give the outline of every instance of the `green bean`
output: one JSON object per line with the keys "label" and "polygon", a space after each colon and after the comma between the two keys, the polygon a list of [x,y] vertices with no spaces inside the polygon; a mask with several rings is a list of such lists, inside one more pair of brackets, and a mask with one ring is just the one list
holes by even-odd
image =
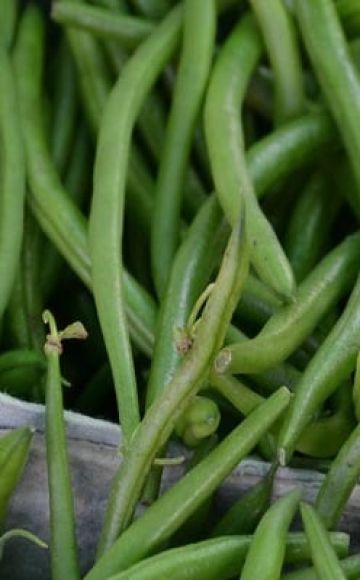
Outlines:
{"label": "green bean", "polygon": [[306,535],[310,545],[313,563],[319,580],[345,580],[345,576],[341,568],[336,554],[330,542],[330,539],[321,519],[313,508],[309,505],[305,503],[301,505],[301,514]]}
{"label": "green bean", "polygon": [[166,13],[169,9],[172,3],[167,0],[131,0],[131,2],[134,6],[137,12],[149,18],[153,18],[155,19],[159,18],[164,17]]}
{"label": "green bean", "polygon": [[1,47],[6,49],[10,49],[13,41],[18,13],[19,8],[19,4],[18,0],[3,0],[2,5],[2,16],[0,20],[0,41]]}
{"label": "green bean", "polygon": [[299,437],[317,410],[321,405],[351,373],[355,366],[357,354],[360,348],[359,335],[360,313],[360,278],[358,278],[345,309],[335,325],[305,370],[297,386],[294,398],[285,417],[278,443],[279,457],[282,463],[288,460]]}
{"label": "green bean", "polygon": [[33,430],[27,427],[21,427],[10,432],[0,438],[0,471],[1,475],[0,480],[0,524],[2,527],[10,497],[14,489],[21,477],[28,458],[31,443],[33,435]]}
{"label": "green bean", "polygon": [[124,194],[128,156],[132,131],[137,115],[146,96],[157,77],[176,47],[181,21],[181,11],[176,8],[140,47],[126,65],[108,100],[101,125],[97,148],[94,175],[94,189],[89,224],[89,238],[92,261],[92,278],[94,295],[100,322],[112,369],[117,397],[122,427],[125,440],[129,439],[139,421],[139,413],[135,377],[123,305],[121,244]]}
{"label": "green bean", "polygon": [[312,331],[324,315],[349,289],[358,271],[359,266],[360,234],[356,233],[348,237],[325,257],[298,288],[294,298],[294,302],[279,309],[269,320],[258,335],[254,339],[227,346],[219,353],[215,365],[217,372],[248,373],[257,373],[272,367],[286,359],[303,341]]}
{"label": "green bean", "polygon": [[[42,114],[40,88],[41,83],[44,31],[40,13],[33,6],[27,8],[21,21],[16,50],[16,60],[20,99],[22,123],[24,133],[28,174],[31,191],[29,201],[40,225],[55,246],[87,287],[91,288],[91,262],[88,247],[86,220],[62,186],[47,147]],[[128,273],[124,272],[125,299],[128,305],[129,324],[135,341],[147,353],[151,352],[153,341],[153,331],[155,320],[155,308],[151,298]]]}
{"label": "green bean", "polygon": [[270,3],[266,0],[251,0],[250,4],[255,14],[264,38],[264,42],[268,53],[270,62],[274,75],[274,114],[276,123],[280,124],[292,118],[299,116],[303,111],[305,103],[305,98],[300,56],[294,25],[291,18],[281,0],[274,0]]}
{"label": "green bean", "polygon": [[322,173],[315,173],[309,180],[294,209],[289,222],[284,245],[293,268],[296,279],[299,283],[310,273],[320,258],[327,244],[331,227],[340,207],[340,200],[337,189],[332,194],[330,204],[329,191],[330,185],[329,178]]}
{"label": "green bean", "polygon": [[67,27],[88,31],[101,38],[112,38],[120,42],[125,48],[132,49],[137,47],[140,42],[154,30],[155,25],[150,21],[137,17],[126,15],[119,11],[110,11],[103,8],[62,2],[58,2],[53,3],[51,14],[53,20]]}
{"label": "green bean", "polygon": [[56,77],[55,81],[52,122],[50,142],[50,147],[53,159],[59,173],[63,176],[69,157],[69,152],[74,138],[77,110],[77,93],[75,68],[72,56],[69,47],[64,38],[63,38],[60,45],[56,65]]}
{"label": "green bean", "polygon": [[48,369],[46,389],[45,425],[48,477],[49,501],[50,505],[51,555],[51,570],[54,580],[66,578],[70,580],[80,578],[75,532],[75,525],[74,502],[71,485],[63,410],[63,405],[61,385],[61,376],[59,358],[62,351],[61,339],[62,333],[58,332],[54,318],[49,311],[45,311],[43,315],[44,322],[49,324],[50,331],[45,346],[45,352],[48,364]]}
{"label": "green bean", "polygon": [[2,145],[0,171],[0,317],[1,319],[10,297],[16,274],[17,266],[20,256],[23,228],[23,214],[25,190],[25,163],[19,118],[18,105],[13,67],[9,57],[4,48],[0,48],[0,136]]}
{"label": "green bean", "polygon": [[[339,562],[341,568],[345,574],[347,580],[358,580],[360,573],[360,554],[355,554],[357,555],[350,556],[344,559]],[[284,580],[318,580],[318,576],[314,568],[308,568],[304,569],[298,570],[289,573],[284,576]]]}
{"label": "green bean", "polygon": [[316,501],[316,508],[327,528],[331,528],[335,526],[341,514],[353,488],[356,484],[360,471],[359,453],[360,437],[360,428],[358,424],[341,448],[323,482],[319,491]]}
{"label": "green bean", "polygon": [[[228,221],[233,224],[238,215],[242,198],[245,202],[247,210],[248,232],[251,248],[252,262],[260,277],[280,294],[288,298],[292,295],[294,288],[294,280],[290,266],[271,226],[262,212],[256,200],[254,187],[247,169],[239,110],[251,75],[262,53],[262,44],[255,24],[251,16],[247,15],[240,21],[226,41],[219,54],[211,77],[205,104],[205,130],[211,165],[216,191]],[[239,69],[239,61],[243,66]]]}
{"label": "green bean", "polygon": [[285,556],[286,544],[286,538],[289,526],[297,510],[301,495],[300,490],[296,489],[275,502],[262,518],[255,531],[244,565],[241,575],[242,580],[247,580],[251,578],[264,578],[264,580],[271,580],[280,579],[281,570]]}
{"label": "green bean", "polygon": [[163,296],[165,291],[173,258],[176,251],[179,234],[181,200],[189,158],[193,133],[203,97],[210,69],[214,47],[216,27],[216,13],[214,0],[186,0],[184,4],[184,28],[179,67],[174,90],[158,172],[155,194],[155,204],[152,223],[151,249],[153,277],[158,295]]}
{"label": "green bean", "polygon": [[[214,286],[197,327],[197,331],[192,347],[176,371],[163,396],[156,400],[148,410],[140,426],[133,437],[131,446],[124,461],[115,477],[111,497],[109,502],[100,544],[101,553],[113,541],[130,520],[138,497],[141,492],[143,484],[157,451],[164,445],[172,431],[174,422],[193,395],[203,386],[216,352],[223,341],[232,313],[248,271],[248,250],[245,238],[242,220],[232,233]],[[142,453],[137,453],[140,448]]]}
{"label": "green bean", "polygon": [[276,393],[220,443],[212,452],[185,477],[179,481],[166,493],[162,496],[138,519],[125,531],[110,549],[101,558],[87,576],[87,580],[96,580],[121,571],[154,551],[216,488],[220,483],[231,471],[242,457],[250,450],[287,405],[289,398],[289,392],[283,388]]}
{"label": "green bean", "polygon": [[217,522],[211,533],[211,537],[253,533],[268,508],[270,503],[273,484],[276,468],[272,467],[263,479],[262,479],[248,491],[228,509],[224,516]]}
{"label": "green bean", "polygon": [[[358,195],[360,195],[360,167],[358,161],[360,153],[360,77],[351,58],[342,27],[337,15],[335,5],[329,0],[296,0],[295,9],[303,39],[316,74],[325,97],[336,121],[351,163],[358,188]],[[313,33],[313,26],[318,26],[319,30],[315,40]]]}
{"label": "green bean", "polygon": [[174,329],[181,329],[185,327],[192,307],[196,299],[205,287],[214,265],[218,251],[221,246],[222,230],[220,226],[222,217],[221,211],[216,200],[213,196],[203,206],[197,215],[175,257],[166,294],[161,304],[157,322],[156,338],[147,392],[147,405],[149,406],[163,390],[172,377],[181,360],[182,355],[176,347],[176,342],[174,338]]}

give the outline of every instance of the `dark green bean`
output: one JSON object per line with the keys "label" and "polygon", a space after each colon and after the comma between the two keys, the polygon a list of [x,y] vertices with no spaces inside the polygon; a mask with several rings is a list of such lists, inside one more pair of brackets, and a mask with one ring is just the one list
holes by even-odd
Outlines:
{"label": "dark green bean", "polygon": [[175,427],[175,432],[183,441],[188,447],[196,447],[204,439],[216,432],[220,421],[220,412],[216,403],[207,397],[201,396],[196,396],[191,400],[181,416],[177,421]]}
{"label": "dark green bean", "polygon": [[13,529],[6,532],[0,536],[0,561],[2,558],[4,549],[7,542],[12,539],[16,538],[20,538],[25,539],[30,541],[37,546],[44,549],[48,548],[47,544],[41,540],[36,536],[27,530],[21,529]]}
{"label": "dark green bean", "polygon": [[211,533],[211,537],[253,533],[269,506],[270,502],[276,468],[272,467],[269,471],[263,479],[262,479],[248,491],[228,509],[224,516],[217,522]]}
{"label": "dark green bean", "polygon": [[71,52],[65,38],[63,38],[60,45],[56,63],[56,72],[53,103],[53,111],[51,123],[50,150],[56,167],[61,176],[63,174],[69,158],[69,155],[75,134],[75,130],[78,100],[78,94],[77,90],[75,68]]}
{"label": "dark green bean", "polygon": [[[334,3],[329,0],[295,0],[295,10],[307,51],[311,60],[322,90],[336,121],[351,163],[358,188],[358,194],[360,197],[360,166],[358,162],[360,154],[360,77],[352,60],[343,30],[336,11]],[[313,32],[315,26],[319,29],[315,39]]]}
{"label": "dark green bean", "polygon": [[340,17],[343,26],[347,34],[353,36],[358,36],[360,32],[360,10],[359,3],[355,0],[336,0],[335,5],[337,12]]}
{"label": "dark green bean", "polygon": [[288,404],[289,394],[287,390],[282,388],[268,399],[259,409],[254,411],[248,418],[229,435],[200,463],[166,493],[162,496],[138,519],[125,531],[110,549],[101,558],[87,576],[87,580],[96,580],[121,571],[154,551],[216,488],[220,483],[231,471],[243,456],[251,449]]}
{"label": "dark green bean", "polygon": [[346,307],[339,319],[312,359],[302,375],[296,389],[294,398],[285,417],[278,443],[279,458],[283,464],[289,459],[299,437],[316,412],[322,404],[350,374],[355,367],[357,354],[360,348],[360,278],[358,278]]}
{"label": "dark green bean", "polygon": [[341,568],[336,554],[330,542],[330,539],[321,519],[310,505],[303,503],[301,506],[301,514],[304,526],[305,532],[309,542],[314,566],[319,580],[345,580],[345,576]]}
{"label": "dark green bean", "polygon": [[42,382],[46,368],[44,357],[34,350],[20,349],[0,353],[0,390],[21,398],[31,399],[32,388]]}
{"label": "dark green bean", "polygon": [[6,49],[10,49],[13,41],[17,18],[18,16],[19,4],[19,0],[3,0],[2,5],[2,15],[0,21],[0,43],[1,47]]}
{"label": "dark green bean", "polygon": [[294,25],[291,18],[281,0],[274,0],[270,2],[266,0],[251,0],[250,3],[260,27],[268,53],[270,62],[274,75],[274,109],[275,121],[279,124],[299,115],[303,112],[305,101],[300,55]]}
{"label": "dark green bean", "polygon": [[331,192],[331,197],[329,193],[331,186],[329,178],[323,173],[315,173],[309,180],[306,186],[293,210],[287,229],[284,245],[297,281],[300,282],[307,276],[317,263],[327,245],[331,228],[340,207],[340,198],[337,190]]}
{"label": "dark green bean", "polygon": [[[233,224],[238,216],[242,199],[246,203],[249,238],[251,247],[252,261],[260,277],[280,294],[288,298],[292,295],[294,288],[294,281],[291,268],[271,226],[262,212],[256,200],[254,187],[247,168],[239,109],[251,76],[260,58],[263,48],[253,17],[247,15],[240,21],[226,41],[219,54],[211,77],[205,105],[205,130],[211,165],[216,191],[228,221]],[[235,132],[234,127],[239,127]],[[239,69],[239,61],[242,65]]]}
{"label": "dark green bean", "polygon": [[0,438],[0,525],[2,526],[6,513],[9,500],[14,489],[21,477],[28,458],[31,443],[33,435],[33,430],[27,427],[21,427],[5,435]]}
{"label": "dark green bean", "polygon": [[158,295],[163,296],[166,288],[173,258],[178,244],[182,195],[191,147],[191,142],[209,74],[214,49],[216,28],[216,10],[214,0],[186,0],[184,4],[184,29],[180,61],[169,114],[159,167],[154,199],[155,203],[152,224],[151,249],[152,268],[155,285]]}
{"label": "dark green bean", "polygon": [[327,255],[309,275],[299,287],[295,295],[294,302],[279,309],[269,320],[258,335],[253,339],[225,347],[218,356],[215,364],[217,372],[248,373],[257,373],[272,367],[286,359],[304,340],[313,330],[324,315],[349,289],[359,269],[360,232],[350,236]]}
{"label": "dark green bean", "polygon": [[63,334],[58,332],[54,317],[46,310],[43,315],[44,322],[49,324],[49,332],[45,346],[45,352],[48,364],[46,391],[45,425],[50,510],[51,550],[51,570],[54,580],[64,579],[75,580],[79,579],[80,575],[75,532],[75,525],[74,502],[72,491],[63,411],[63,407],[60,364],[59,359],[62,350],[61,339]]}
{"label": "dark green bean", "polygon": [[51,14],[53,20],[67,27],[85,30],[101,38],[103,37],[107,39],[112,38],[119,41],[124,48],[132,49],[137,47],[139,43],[151,33],[155,27],[154,23],[147,20],[136,17],[130,15],[126,15],[119,11],[110,11],[103,8],[58,1],[53,4]]}

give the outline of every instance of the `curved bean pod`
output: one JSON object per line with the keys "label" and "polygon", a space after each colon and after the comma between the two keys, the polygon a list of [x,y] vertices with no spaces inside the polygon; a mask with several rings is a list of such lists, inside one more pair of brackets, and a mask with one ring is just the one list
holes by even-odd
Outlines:
{"label": "curved bean pod", "polygon": [[216,372],[247,373],[257,373],[270,368],[283,361],[296,349],[313,330],[326,312],[346,293],[358,272],[360,253],[360,233],[355,233],[344,240],[338,247],[331,251],[309,275],[299,287],[294,298],[294,302],[281,308],[270,318],[261,331],[254,339],[227,346],[219,354],[215,363]]}
{"label": "curved bean pod", "polygon": [[[251,250],[251,260],[260,277],[280,294],[288,298],[292,295],[294,288],[294,281],[291,268],[271,226],[262,212],[257,202],[253,185],[246,163],[241,122],[239,111],[251,75],[260,58],[263,48],[253,17],[247,15],[240,21],[226,41],[219,54],[211,76],[204,109],[205,132],[216,191],[228,221],[232,224],[237,220],[242,199],[246,203],[247,215],[247,226]],[[243,66],[239,69],[239,61]]]}

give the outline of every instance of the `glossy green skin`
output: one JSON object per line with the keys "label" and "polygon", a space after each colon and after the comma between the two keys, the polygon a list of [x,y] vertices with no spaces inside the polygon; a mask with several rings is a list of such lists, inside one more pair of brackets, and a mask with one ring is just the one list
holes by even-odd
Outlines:
{"label": "glossy green skin", "polygon": [[14,396],[25,398],[31,398],[31,391],[33,387],[40,383],[45,374],[46,364],[43,357],[37,352],[33,350],[21,349],[18,349],[7,352],[3,352],[0,356],[0,387],[1,391],[6,392]]}
{"label": "glossy green skin", "polygon": [[296,389],[295,396],[289,407],[284,423],[279,435],[278,446],[280,460],[283,462],[288,460],[301,434],[316,412],[322,404],[350,374],[355,367],[357,354],[360,348],[360,278],[358,278],[345,309],[335,325],[303,373]]}
{"label": "glossy green skin", "polygon": [[195,447],[200,444],[202,440],[212,435],[217,430],[221,417],[219,409],[216,403],[207,397],[201,396],[197,396],[192,399],[175,425],[175,432],[183,441],[189,447]]}
{"label": "glossy green skin", "polygon": [[117,398],[120,418],[125,440],[129,440],[140,419],[134,370],[127,326],[123,293],[121,244],[127,168],[132,133],[137,116],[146,97],[160,73],[174,52],[179,38],[182,11],[178,8],[171,12],[155,31],[140,47],[124,67],[121,75],[110,95],[102,119],[96,153],[94,176],[94,186],[89,223],[89,240],[92,262],[92,286],[100,323],[112,370]]}
{"label": "glossy green skin", "polygon": [[260,438],[279,416],[288,403],[290,393],[283,387],[269,398],[260,408],[256,410],[216,447],[209,455],[155,502],[141,517],[133,522],[130,527],[126,529],[112,547],[99,560],[95,566],[86,577],[89,580],[104,578],[121,571],[150,554],[163,543],[216,488],[238,463],[254,446]]}
{"label": "glossy green skin", "polygon": [[280,124],[303,113],[305,99],[300,54],[294,26],[290,16],[281,0],[274,0],[270,2],[266,0],[251,0],[250,4],[254,12],[264,39],[264,43],[266,47],[274,77],[274,111],[275,123]]}
{"label": "glossy green skin", "polygon": [[[51,570],[53,579],[58,580],[66,578],[70,580],[79,580],[80,576],[75,530],[75,521],[74,502],[69,465],[64,416],[60,364],[59,360],[60,354],[57,347],[45,345],[45,351],[48,365],[46,387],[45,429],[48,481],[50,516],[50,526]],[[53,340],[57,338],[57,331],[55,321],[50,317],[50,334]]]}
{"label": "glossy green skin", "polygon": [[331,192],[331,201],[329,197],[330,180],[323,173],[315,173],[310,179],[296,204],[291,216],[287,230],[284,245],[295,275],[297,282],[302,282],[316,265],[324,251],[328,242],[331,228],[340,208],[340,201],[337,189]]}
{"label": "glossy green skin", "polygon": [[316,501],[316,508],[327,528],[331,529],[335,526],[353,489],[357,482],[360,472],[360,425],[357,425],[347,440],[346,440],[332,464],[320,488]]}
{"label": "glossy green skin", "polygon": [[222,518],[216,524],[211,533],[211,537],[253,533],[269,506],[271,498],[275,469],[270,469],[269,473],[255,485],[229,508]]}
{"label": "glossy green skin", "polygon": [[13,41],[18,13],[19,8],[19,4],[18,0],[3,0],[2,5],[2,15],[0,21],[0,43],[1,47],[6,49],[10,49]]}
{"label": "glossy green skin", "polygon": [[241,574],[241,580],[249,580],[255,578],[262,578],[265,580],[279,580],[285,556],[286,544],[286,538],[290,524],[297,510],[302,492],[296,489],[276,501],[267,511],[256,528]]}
{"label": "glossy green skin", "polygon": [[96,36],[107,39],[112,38],[119,41],[124,48],[134,49],[154,30],[155,26],[151,21],[132,16],[126,15],[119,11],[110,11],[100,7],[72,3],[57,2],[52,5],[52,10],[51,15],[53,20],[66,26],[77,28],[90,32]]}
{"label": "glossy green skin", "polygon": [[294,298],[294,302],[281,308],[273,315],[254,339],[237,344],[229,345],[218,355],[215,366],[218,372],[245,373],[258,373],[274,366],[283,361],[302,344],[305,338],[311,334],[317,324],[331,307],[338,302],[340,298],[346,294],[358,273],[360,256],[360,233],[356,233],[347,238],[321,261],[298,288]]}
{"label": "glossy green skin", "polygon": [[28,457],[33,434],[33,431],[27,427],[23,427],[10,432],[0,438],[0,525],[2,526],[4,521],[9,500],[16,485],[20,479]]}
{"label": "glossy green skin", "polygon": [[25,198],[25,164],[24,153],[19,116],[19,109],[15,83],[15,77],[13,65],[4,47],[0,47],[0,131],[1,149],[0,172],[0,320],[9,301],[14,283],[20,255],[23,235],[24,204]]}
{"label": "glossy green skin", "polygon": [[301,504],[301,514],[305,532],[309,542],[314,566],[319,580],[345,580],[346,577],[340,566],[337,556],[331,544],[329,536],[321,519],[313,507],[307,504]]}
{"label": "glossy green skin", "polygon": [[[330,0],[295,0],[295,11],[306,48],[322,90],[337,124],[350,160],[358,188],[358,196],[360,196],[360,166],[358,162],[360,154],[360,76],[351,57],[349,49],[334,3]],[[318,31],[315,38],[313,31],[315,25]]]}
{"label": "glossy green skin", "polygon": [[239,214],[241,203],[246,203],[247,228],[251,249],[252,262],[260,277],[281,295],[288,297],[292,295],[294,288],[294,280],[290,266],[272,227],[262,212],[257,202],[254,186],[247,167],[241,122],[239,110],[252,74],[262,54],[263,48],[256,26],[251,16],[247,15],[238,24],[227,39],[220,51],[211,76],[204,109],[205,132],[215,187],[221,205],[230,224],[234,224]]}
{"label": "glossy green skin", "polygon": [[133,437],[125,458],[115,477],[112,491],[105,518],[105,522],[100,542],[100,554],[111,545],[130,520],[155,456],[166,442],[172,431],[174,423],[191,398],[203,387],[219,347],[223,342],[232,314],[239,297],[248,272],[248,248],[242,219],[231,234],[216,281],[203,311],[192,347],[175,373],[163,396],[158,398],[148,410]]}
{"label": "glossy green skin", "polygon": [[184,328],[194,303],[205,287],[222,248],[222,238],[226,228],[221,228],[222,218],[222,213],[216,200],[213,196],[201,208],[189,229],[184,240],[175,256],[166,293],[160,305],[156,329],[156,337],[147,392],[147,405],[150,405],[170,381],[183,356],[176,348],[175,329]]}
{"label": "glossy green skin", "polygon": [[213,56],[216,28],[216,9],[214,0],[185,0],[184,7],[182,49],[175,83],[158,172],[155,191],[151,238],[151,257],[154,282],[159,297],[164,295],[179,237],[180,217],[185,177],[189,162],[189,157],[197,119],[200,110]]}

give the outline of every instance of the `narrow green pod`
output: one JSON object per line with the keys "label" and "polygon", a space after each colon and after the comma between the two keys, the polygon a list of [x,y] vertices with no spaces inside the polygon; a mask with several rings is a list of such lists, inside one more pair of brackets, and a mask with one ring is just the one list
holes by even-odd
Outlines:
{"label": "narrow green pod", "polygon": [[337,556],[330,542],[329,536],[320,517],[312,506],[305,503],[301,505],[301,514],[304,526],[305,532],[309,542],[314,566],[319,580],[345,580],[346,576],[342,570]]}
{"label": "narrow green pod", "polygon": [[289,526],[297,510],[302,492],[296,489],[275,502],[262,518],[255,531],[244,565],[241,575],[241,580],[252,580],[255,578],[261,578],[264,580],[276,580],[280,579],[281,570],[284,562],[286,547],[286,538]]}

